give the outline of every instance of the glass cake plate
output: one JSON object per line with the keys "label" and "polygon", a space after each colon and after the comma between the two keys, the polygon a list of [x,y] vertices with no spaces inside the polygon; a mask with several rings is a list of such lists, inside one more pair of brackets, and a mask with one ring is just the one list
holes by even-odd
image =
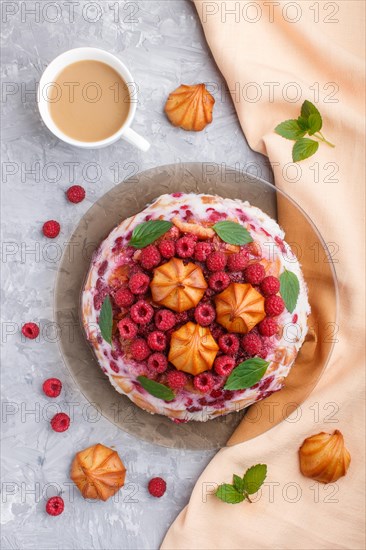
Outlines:
{"label": "glass cake plate", "polygon": [[[55,320],[61,328],[66,326],[69,330],[60,330],[60,347],[63,358],[75,382],[85,397],[107,418],[127,433],[150,442],[168,447],[197,450],[219,448],[226,445],[240,423],[240,438],[235,443],[261,434],[291,414],[304,400],[316,385],[330,357],[336,336],[337,302],[337,284],[334,268],[322,237],[307,215],[293,200],[270,184],[256,177],[214,163],[181,163],[153,168],[136,175],[114,187],[94,204],[81,219],[72,235],[61,260],[55,288]],[[204,422],[191,422],[184,424],[176,424],[166,417],[145,412],[114,389],[98,364],[82,328],[80,310],[80,298],[93,253],[110,231],[124,219],[137,213],[161,194],[179,191],[212,194],[249,201],[280,223],[286,234],[285,239],[292,246],[300,261],[309,290],[309,300],[313,311],[309,319],[309,333],[282,390],[249,408],[248,418],[255,418],[252,422],[243,421],[245,410]],[[271,418],[265,417],[263,404],[270,402],[283,404]]]}

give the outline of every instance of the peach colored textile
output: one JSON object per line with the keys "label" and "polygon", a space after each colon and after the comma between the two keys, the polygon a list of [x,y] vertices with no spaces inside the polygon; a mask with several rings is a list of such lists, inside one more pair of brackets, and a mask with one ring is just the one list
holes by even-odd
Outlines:
{"label": "peach colored textile", "polygon": [[[362,0],[339,0],[335,2],[242,1],[196,0],[195,4],[210,48],[231,92],[242,128],[251,147],[269,157],[273,167],[276,185],[292,196],[312,218],[332,251],[339,282],[340,298],[339,332],[331,360],[317,387],[294,415],[257,438],[245,442],[247,426],[245,419],[230,441],[238,444],[221,449],[197,481],[189,503],[169,529],[161,549],[334,549],[365,549],[364,523],[365,519],[364,495],[365,373],[364,348],[365,322],[364,284],[365,92],[364,78],[365,4]],[[346,477],[329,486],[319,484],[302,476],[299,471],[297,450],[304,438],[311,434],[335,429],[342,430],[352,457],[351,467]],[[296,118],[304,98],[316,102],[323,117],[324,135],[337,146],[333,149],[321,143],[317,154],[294,167],[290,166],[292,142],[285,140],[272,131],[283,119]],[[216,483],[231,482],[232,473],[242,474],[246,468],[259,462],[268,464],[267,483],[254,503],[224,504],[211,494]],[[215,131],[215,119],[209,131]]]}

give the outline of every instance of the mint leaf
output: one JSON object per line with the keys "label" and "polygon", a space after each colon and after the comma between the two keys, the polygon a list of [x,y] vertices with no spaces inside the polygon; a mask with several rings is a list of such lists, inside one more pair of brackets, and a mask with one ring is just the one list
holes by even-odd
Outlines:
{"label": "mint leaf", "polygon": [[285,303],[287,310],[291,313],[294,311],[298,298],[300,290],[300,286],[299,281],[296,275],[290,271],[286,270],[279,276],[280,282],[280,293]]}
{"label": "mint leaf", "polygon": [[306,118],[299,116],[297,120],[298,125],[302,130],[307,131],[309,127],[308,122],[308,120]]}
{"label": "mint leaf", "polygon": [[320,114],[318,110],[315,106],[314,104],[307,100],[305,100],[301,108],[301,115],[304,119],[308,119],[310,115],[315,114],[319,115],[320,117]]}
{"label": "mint leaf", "polygon": [[239,476],[235,474],[233,476],[233,484],[236,490],[241,493],[244,493],[244,480]]}
{"label": "mint leaf", "polygon": [[313,155],[317,151],[319,146],[319,142],[312,140],[308,138],[302,138],[295,142],[292,151],[292,156],[293,162],[297,162],[305,159]]}
{"label": "mint leaf", "polygon": [[137,379],[143,388],[149,393],[155,397],[159,398],[165,401],[172,401],[175,397],[174,392],[168,387],[162,384],[156,382],[144,376],[138,376]]}
{"label": "mint leaf", "polygon": [[318,113],[314,113],[309,116],[308,121],[309,129],[307,134],[312,135],[321,130],[322,126],[322,118],[320,114]]}
{"label": "mint leaf", "polygon": [[296,140],[302,137],[306,134],[306,129],[302,129],[299,125],[297,120],[291,119],[285,121],[281,123],[275,128],[275,132],[285,138],[291,140]]}
{"label": "mint leaf", "polygon": [[238,223],[229,221],[224,221],[218,222],[213,226],[213,229],[220,238],[225,242],[229,244],[238,245],[243,245],[253,241],[253,240],[248,230]]}
{"label": "mint leaf", "polygon": [[98,323],[101,331],[102,336],[107,343],[111,344],[112,340],[113,315],[111,300],[108,295],[104,300],[102,305]]}
{"label": "mint leaf", "polygon": [[242,502],[245,498],[245,496],[236,490],[234,486],[229,484],[221,484],[215,493],[218,498],[224,502],[233,504]]}
{"label": "mint leaf", "polygon": [[172,222],[163,220],[149,220],[151,221],[144,222],[138,225],[133,231],[131,239],[129,243],[130,246],[140,249],[152,243],[167,232],[172,226]]}
{"label": "mint leaf", "polygon": [[228,378],[224,387],[225,390],[237,390],[249,388],[256,384],[264,375],[270,363],[258,357],[254,357],[239,364],[232,372]]}
{"label": "mint leaf", "polygon": [[247,470],[243,478],[244,490],[246,493],[250,495],[255,493],[259,490],[265,479],[267,474],[267,466],[263,464],[258,464],[253,466]]}

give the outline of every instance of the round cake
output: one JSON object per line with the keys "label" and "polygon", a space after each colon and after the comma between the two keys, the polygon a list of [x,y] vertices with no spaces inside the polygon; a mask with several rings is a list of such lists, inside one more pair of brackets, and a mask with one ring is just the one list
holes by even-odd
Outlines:
{"label": "round cake", "polygon": [[82,318],[86,335],[104,372],[117,391],[128,396],[136,405],[149,412],[168,416],[175,422],[204,421],[244,408],[281,389],[307,333],[307,318],[310,312],[306,286],[298,260],[284,239],[284,233],[276,222],[258,208],[246,202],[211,195],[174,193],[161,196],[142,211],[119,224],[101,244],[93,257],[82,295]]}

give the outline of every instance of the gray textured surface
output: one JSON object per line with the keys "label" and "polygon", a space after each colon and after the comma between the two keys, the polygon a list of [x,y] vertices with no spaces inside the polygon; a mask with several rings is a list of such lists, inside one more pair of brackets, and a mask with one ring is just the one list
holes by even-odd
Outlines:
{"label": "gray textured surface", "polygon": [[[3,49],[2,224],[2,372],[2,549],[152,549],[158,547],[169,525],[187,502],[196,479],[212,456],[213,452],[189,452],[154,446],[129,436],[95,413],[78,391],[63,364],[57,344],[57,332],[53,324],[53,290],[60,254],[75,224],[92,203],[117,183],[135,172],[162,164],[185,161],[212,161],[251,170],[268,180],[271,174],[263,158],[250,151],[243,136],[223,81],[210,55],[193,6],[188,0],[154,1],[137,2],[75,2],[72,9],[61,1],[57,11],[54,2],[20,2],[18,13],[11,15],[15,3],[3,1],[3,10],[8,10],[7,23],[3,25]],[[97,46],[115,53],[129,66],[139,85],[140,97],[134,128],[150,140],[153,145],[148,153],[142,154],[123,142],[99,151],[76,150],[58,141],[43,127],[38,114],[34,91],[43,69],[59,53],[77,46]],[[128,468],[127,485],[115,498],[106,503],[85,502],[69,483],[68,470],[75,451],[97,442],[116,447]],[[181,83],[203,82],[210,83],[216,99],[213,124],[200,134],[186,133],[169,125],[161,109],[168,93]],[[41,386],[44,378],[59,376],[65,385],[62,396],[53,402],[42,395]],[[168,491],[162,500],[153,500],[146,492],[148,477],[161,474],[168,481]],[[59,410],[70,412],[74,423],[65,434],[50,431],[48,419]],[[66,507],[63,516],[53,519],[43,512],[46,498],[62,492]],[[79,205],[67,204],[63,193],[71,183],[80,183],[87,188],[87,199]],[[46,241],[40,234],[42,222],[53,217],[62,223],[62,233],[55,242]],[[23,341],[18,328],[27,320],[39,321],[43,329],[39,341]],[[114,20],[119,7],[119,22]],[[40,10],[34,15],[28,10]]]}

